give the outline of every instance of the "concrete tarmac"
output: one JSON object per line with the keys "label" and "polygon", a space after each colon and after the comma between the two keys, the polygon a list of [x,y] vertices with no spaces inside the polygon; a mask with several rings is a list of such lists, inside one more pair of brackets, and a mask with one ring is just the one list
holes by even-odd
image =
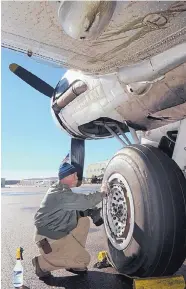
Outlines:
{"label": "concrete tarmac", "polygon": [[[112,268],[102,269],[103,270],[93,269],[93,265],[96,261],[97,253],[101,250],[106,250],[106,244],[103,227],[95,227],[92,223],[87,242],[87,249],[92,257],[88,273],[86,277],[82,277],[69,273],[64,270],[53,272],[54,277],[50,279],[45,283],[39,280],[35,274],[30,260],[36,255],[38,251],[33,241],[34,229],[33,222],[33,218],[36,211],[37,210],[47,188],[3,188],[1,194],[2,218],[1,245],[2,243],[1,266],[1,280],[2,278],[1,289],[7,289],[14,288],[12,283],[13,269],[16,260],[15,258],[16,248],[20,246],[24,248],[23,259],[22,263],[24,268],[24,289],[35,289],[54,288],[77,289],[102,289],[106,288],[113,289],[132,289],[132,282],[123,276],[118,275],[116,271]],[[179,272],[185,275],[186,279],[186,263],[182,267]],[[90,191],[94,188],[90,187]]]}

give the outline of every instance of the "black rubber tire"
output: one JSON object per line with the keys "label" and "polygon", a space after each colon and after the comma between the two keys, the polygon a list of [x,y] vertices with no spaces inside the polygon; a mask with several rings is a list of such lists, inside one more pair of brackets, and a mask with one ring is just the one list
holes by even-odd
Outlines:
{"label": "black rubber tire", "polygon": [[119,272],[131,276],[145,277],[170,275],[176,272],[182,265],[186,257],[186,179],[177,164],[171,159],[157,148],[145,145],[132,145],[121,150],[112,158],[107,167],[105,172],[103,182],[108,181],[109,177],[114,173],[119,173],[124,176],[128,183],[132,193],[134,201],[134,212],[135,221],[133,235],[128,246],[124,251],[118,250],[114,247],[108,239],[108,246],[111,259],[115,266]]}

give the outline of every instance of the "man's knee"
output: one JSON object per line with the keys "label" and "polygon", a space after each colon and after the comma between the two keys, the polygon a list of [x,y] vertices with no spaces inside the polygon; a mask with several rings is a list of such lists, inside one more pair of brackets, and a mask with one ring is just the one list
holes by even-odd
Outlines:
{"label": "man's knee", "polygon": [[81,217],[78,221],[78,226],[83,226],[90,227],[90,219],[87,217]]}
{"label": "man's knee", "polygon": [[71,235],[75,238],[78,243],[80,243],[82,247],[85,247],[86,242],[88,233],[90,228],[90,221],[88,217],[83,217],[78,220],[78,222],[77,226],[71,233]]}

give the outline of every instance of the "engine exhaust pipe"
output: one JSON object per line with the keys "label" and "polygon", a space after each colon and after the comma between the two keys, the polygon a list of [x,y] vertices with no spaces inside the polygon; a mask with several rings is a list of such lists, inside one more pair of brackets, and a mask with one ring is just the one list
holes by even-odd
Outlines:
{"label": "engine exhaust pipe", "polygon": [[71,85],[69,89],[65,92],[56,100],[52,106],[52,107],[56,113],[59,113],[61,109],[62,109],[68,105],[71,102],[78,96],[86,91],[87,89],[88,88],[86,83],[82,81],[76,81],[75,83]]}

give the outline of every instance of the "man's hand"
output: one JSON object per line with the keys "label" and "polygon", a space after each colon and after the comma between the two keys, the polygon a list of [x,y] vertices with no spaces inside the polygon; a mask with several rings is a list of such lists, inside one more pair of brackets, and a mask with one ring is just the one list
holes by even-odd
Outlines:
{"label": "man's hand", "polygon": [[106,182],[104,182],[103,184],[102,182],[101,189],[100,190],[103,196],[103,197],[107,197],[107,196],[109,192],[108,186]]}

